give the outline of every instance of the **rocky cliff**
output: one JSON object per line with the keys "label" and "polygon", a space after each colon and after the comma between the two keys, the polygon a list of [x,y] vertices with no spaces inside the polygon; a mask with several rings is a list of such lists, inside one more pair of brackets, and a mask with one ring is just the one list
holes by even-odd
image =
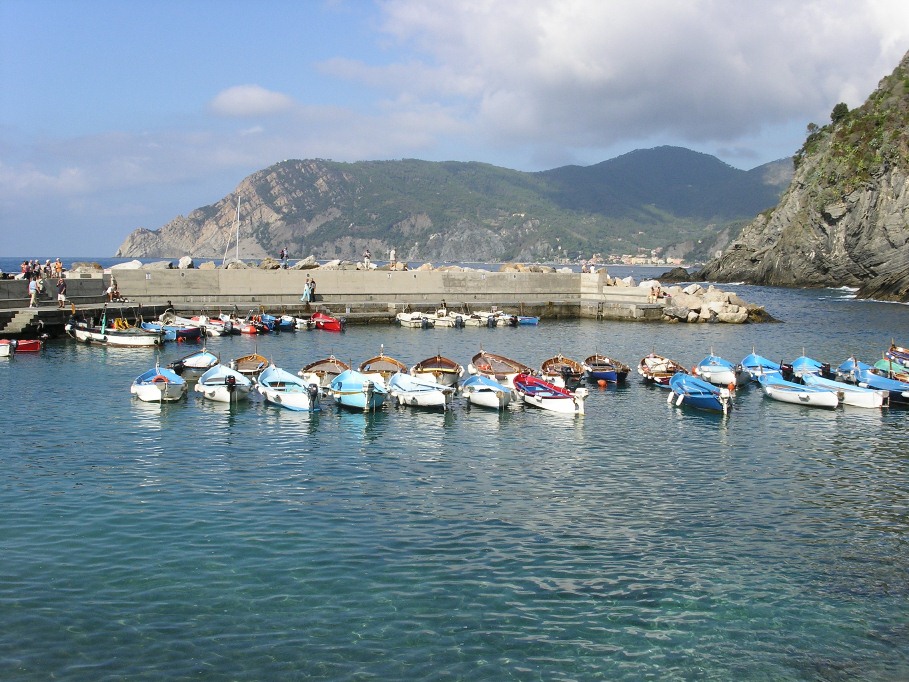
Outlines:
{"label": "rocky cliff", "polygon": [[821,127],[810,125],[807,141],[795,157],[796,169],[791,183],[776,208],[761,214],[747,225],[722,255],[708,263],[699,276],[716,281],[739,281],[781,286],[858,287],[860,297],[909,301],[909,52],[892,74],[881,81],[878,87],[863,105],[851,111],[842,104],[833,109],[831,124]]}
{"label": "rocky cliff", "polygon": [[785,184],[779,182],[776,162],[748,171],[732,168],[714,157],[673,146],[637,151],[591,167],[565,167],[541,173],[524,173],[480,163],[433,163],[413,159],[343,163],[324,160],[288,160],[246,177],[233,193],[217,203],[178,217],[158,230],[137,229],[118,249],[117,256],[138,258],[190,256],[201,258],[239,257],[251,260],[276,255],[286,246],[294,259],[312,254],[321,259],[358,259],[367,247],[379,261],[394,247],[401,261],[539,261],[599,253],[632,253],[677,244],[680,253],[714,242],[718,230],[777,202]]}

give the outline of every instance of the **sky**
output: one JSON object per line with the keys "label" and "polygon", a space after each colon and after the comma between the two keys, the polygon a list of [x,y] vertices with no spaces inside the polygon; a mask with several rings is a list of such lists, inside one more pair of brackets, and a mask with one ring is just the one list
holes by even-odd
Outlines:
{"label": "sky", "polygon": [[636,150],[671,144],[710,154],[742,170],[792,155],[803,143],[808,123],[826,124],[834,104],[860,105],[909,50],[909,3],[904,0],[156,0],[0,0],[0,257],[111,256],[134,228],[158,229],[171,220],[230,195],[247,175],[285,159],[479,161],[522,171],[540,171],[569,164],[590,165]]}

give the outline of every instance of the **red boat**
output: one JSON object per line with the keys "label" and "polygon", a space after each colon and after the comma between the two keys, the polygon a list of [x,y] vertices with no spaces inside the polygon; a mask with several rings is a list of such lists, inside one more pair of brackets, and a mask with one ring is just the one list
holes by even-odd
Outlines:
{"label": "red boat", "polygon": [[43,347],[43,341],[39,339],[21,339],[14,342],[14,348],[16,353],[25,352],[39,352]]}
{"label": "red boat", "polygon": [[344,320],[332,316],[321,312],[315,312],[311,315],[311,319],[314,324],[316,329],[320,329],[330,331],[343,331],[344,327]]}

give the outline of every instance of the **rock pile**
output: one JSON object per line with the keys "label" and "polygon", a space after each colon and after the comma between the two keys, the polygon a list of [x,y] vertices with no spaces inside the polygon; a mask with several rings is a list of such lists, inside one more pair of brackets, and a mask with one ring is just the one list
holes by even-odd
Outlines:
{"label": "rock pile", "polygon": [[677,285],[662,290],[665,306],[663,312],[663,320],[668,322],[711,323],[717,322],[739,324],[747,322],[761,322],[774,320],[763,307],[748,303],[734,293],[722,291],[711,285],[706,288],[695,282],[683,288]]}

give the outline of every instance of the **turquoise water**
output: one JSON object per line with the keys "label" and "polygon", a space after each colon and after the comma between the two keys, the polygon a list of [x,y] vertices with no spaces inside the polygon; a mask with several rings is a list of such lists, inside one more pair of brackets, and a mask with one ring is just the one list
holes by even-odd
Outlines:
{"label": "turquoise water", "polygon": [[[666,394],[631,377],[626,388],[592,389],[583,419],[516,406],[501,415],[458,404],[447,414],[392,407],[374,415],[340,412],[332,405],[312,416],[254,402],[233,407],[196,400],[158,407],[130,399],[129,382],[154,362],[154,352],[103,348],[58,339],[41,354],[0,360],[5,475],[0,486],[0,678],[23,680],[185,679],[746,680],[888,680],[909,678],[909,410],[820,410],[774,403],[750,387],[739,392],[729,418],[667,405]],[[210,340],[225,361],[256,349],[292,371],[330,352],[357,364],[380,350],[411,364],[439,352],[466,364],[481,347],[536,365],[557,352],[580,359],[599,350],[633,364],[653,349],[691,366],[711,350],[736,362],[754,349],[770,358],[790,360],[803,353],[837,364],[851,353],[872,361],[893,338],[909,346],[909,306],[852,301],[837,291],[781,291],[741,286],[741,296],[766,305],[784,324],[729,326],[564,321],[516,329],[415,330],[381,326],[353,327],[343,334],[316,332]],[[162,362],[184,355],[189,347],[169,345]]]}

